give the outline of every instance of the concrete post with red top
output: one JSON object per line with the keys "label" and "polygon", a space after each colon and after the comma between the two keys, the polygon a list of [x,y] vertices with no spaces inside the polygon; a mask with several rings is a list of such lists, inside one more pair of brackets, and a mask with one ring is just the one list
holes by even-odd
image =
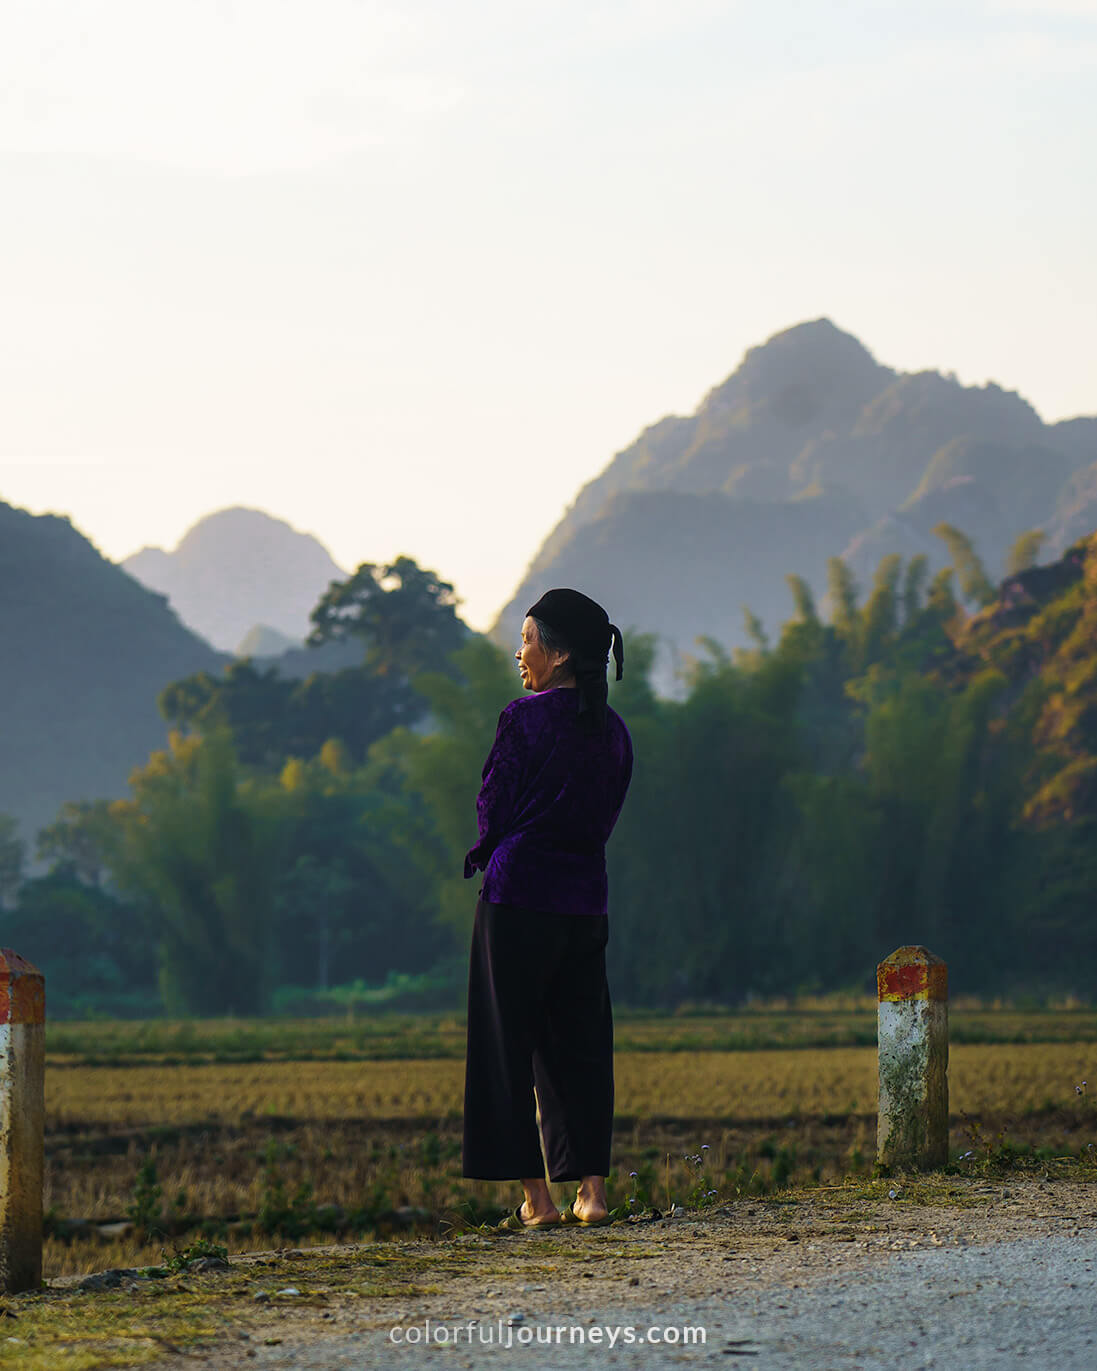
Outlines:
{"label": "concrete post with red top", "polygon": [[42,1278],[44,1103],[44,977],[35,967],[10,949],[0,949],[0,1290],[10,1293],[40,1288]]}
{"label": "concrete post with red top", "polygon": [[948,1157],[948,1046],[947,965],[921,945],[901,947],[877,967],[879,1100],[876,1161],[887,1167],[927,1169],[945,1165]]}

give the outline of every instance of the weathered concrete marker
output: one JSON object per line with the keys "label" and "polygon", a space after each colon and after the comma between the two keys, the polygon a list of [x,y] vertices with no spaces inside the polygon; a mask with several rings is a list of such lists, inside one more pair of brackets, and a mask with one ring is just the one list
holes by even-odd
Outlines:
{"label": "weathered concrete marker", "polygon": [[921,945],[901,947],[877,967],[879,1096],[877,1162],[884,1165],[920,1169],[945,1165],[948,1157],[948,1048],[947,965]]}
{"label": "weathered concrete marker", "polygon": [[0,949],[0,1290],[12,1293],[40,1287],[42,1276],[44,1105],[44,977],[35,967],[10,949]]}

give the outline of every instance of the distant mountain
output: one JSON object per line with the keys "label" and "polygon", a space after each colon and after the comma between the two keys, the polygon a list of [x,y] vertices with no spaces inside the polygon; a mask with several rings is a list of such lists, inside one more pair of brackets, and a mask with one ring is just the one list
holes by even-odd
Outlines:
{"label": "distant mountain", "polygon": [[240,657],[276,657],[284,651],[298,649],[304,645],[302,641],[281,633],[267,625],[261,624],[253,626],[236,648],[236,655]]}
{"label": "distant mountain", "polygon": [[250,657],[254,666],[259,669],[276,668],[281,677],[302,680],[316,672],[332,673],[361,665],[364,653],[364,644],[358,639],[335,640],[307,647],[301,642],[289,638],[266,625],[258,625],[249,632],[237,648],[236,657]]}
{"label": "distant mountain", "polygon": [[[294,530],[290,525],[259,510],[235,507],[207,515],[189,530],[172,553],[148,546],[125,560],[121,566],[144,585],[167,596],[182,621],[221,650],[234,652],[256,626],[262,626],[297,646],[310,630],[309,615],[331,581],[348,579],[317,538]],[[269,642],[262,642],[263,655],[272,655]]]}
{"label": "distant mountain", "polygon": [[864,510],[844,496],[828,493],[815,499],[783,502],[775,506],[762,501],[678,492],[620,492],[611,497],[603,516],[579,527],[510,615],[516,646],[523,612],[543,589],[562,584],[590,590],[625,632],[631,627],[662,634],[664,660],[653,676],[662,693],[673,693],[667,674],[684,654],[696,653],[695,637],[705,633],[727,644],[742,638],[744,592],[723,569],[730,564],[749,566],[756,585],[749,606],[762,620],[776,623],[791,616],[791,602],[784,576],[795,571],[811,581],[835,546],[842,547],[865,522]]}
{"label": "distant mountain", "polygon": [[1056,555],[1081,534],[1097,527],[1097,417],[1045,425],[1027,400],[994,384],[970,388],[934,371],[906,375],[878,363],[857,339],[821,319],[795,326],[748,350],[736,371],[707,395],[693,415],[666,417],[646,429],[583,488],[532,560],[524,579],[489,631],[496,643],[514,646],[525,608],[550,586],[574,584],[603,602],[615,623],[660,635],[655,683],[672,694],[675,654],[695,651],[693,637],[702,631],[731,646],[745,643],[743,605],[773,630],[793,612],[784,574],[797,571],[822,599],[828,556],[844,555],[865,590],[882,555],[927,553],[933,570],[948,563],[947,550],[931,529],[944,520],[971,535],[992,579],[1001,577],[1012,541],[1027,528],[1042,527],[1049,533],[1045,552]]}
{"label": "distant mountain", "polygon": [[155,705],[159,691],[170,682],[202,670],[218,674],[229,659],[182,625],[163,596],[150,591],[105,558],[63,516],[37,516],[0,501],[0,641],[3,645],[3,668],[0,672],[0,810],[20,818],[31,851],[36,830],[54,819],[63,801],[126,795],[128,774],[165,743],[165,725]]}

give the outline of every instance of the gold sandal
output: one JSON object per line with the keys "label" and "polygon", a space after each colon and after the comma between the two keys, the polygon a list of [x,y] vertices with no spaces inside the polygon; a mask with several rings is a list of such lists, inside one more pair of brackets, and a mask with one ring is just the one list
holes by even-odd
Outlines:
{"label": "gold sandal", "polygon": [[513,1213],[494,1227],[493,1232],[500,1233],[528,1231],[533,1231],[558,1227],[563,1222],[562,1218],[547,1220],[534,1223],[528,1223],[521,1218],[520,1211],[522,1206],[520,1204]]}
{"label": "gold sandal", "polygon": [[569,1204],[561,1214],[560,1222],[564,1225],[591,1227],[605,1226],[613,1223],[619,1215],[617,1210],[610,1211],[601,1218],[593,1220],[582,1219],[574,1211],[573,1205]]}

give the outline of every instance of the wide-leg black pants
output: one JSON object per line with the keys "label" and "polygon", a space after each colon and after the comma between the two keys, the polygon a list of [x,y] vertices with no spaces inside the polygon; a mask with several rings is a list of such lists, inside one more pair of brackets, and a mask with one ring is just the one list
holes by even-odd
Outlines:
{"label": "wide-leg black pants", "polygon": [[[464,1120],[463,1175],[480,1179],[523,1179],[547,1175],[553,1182],[609,1173],[614,1096],[612,1015],[605,965],[608,917],[547,913],[479,900],[477,904],[470,959]],[[544,1157],[536,1119],[536,1102],[540,1105]]]}

